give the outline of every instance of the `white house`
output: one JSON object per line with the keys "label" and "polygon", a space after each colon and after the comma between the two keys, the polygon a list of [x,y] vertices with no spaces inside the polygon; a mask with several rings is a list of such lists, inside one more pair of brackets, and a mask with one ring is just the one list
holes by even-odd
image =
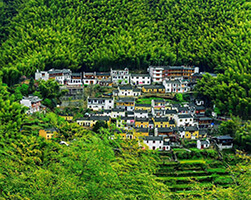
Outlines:
{"label": "white house", "polygon": [[42,99],[41,99],[36,96],[30,96],[28,97],[22,97],[24,98],[20,101],[20,105],[21,104],[29,108],[29,111],[28,109],[27,114],[30,114],[41,111],[44,107],[41,103]]}
{"label": "white house", "polygon": [[148,118],[148,111],[146,110],[135,110],[134,113],[134,117],[137,118]]}
{"label": "white house", "polygon": [[113,108],[111,111],[111,118],[125,117],[125,110],[116,108]]}
{"label": "white house", "polygon": [[118,89],[118,96],[121,97],[134,96],[133,89],[131,85],[128,85],[124,86],[119,86]]}
{"label": "white house", "polygon": [[88,96],[87,101],[87,108],[91,109],[95,111],[99,110],[103,110],[110,109],[114,108],[114,99],[108,98],[89,98]]}
{"label": "white house", "polygon": [[86,85],[93,85],[98,83],[98,80],[96,76],[96,72],[83,72],[83,84]]}
{"label": "white house", "polygon": [[141,94],[141,89],[135,88],[133,90],[133,96],[140,96]]}
{"label": "white house", "polygon": [[111,69],[111,73],[109,74],[111,74],[112,82],[115,84],[129,84],[130,80],[130,77],[129,70],[130,69],[126,68],[123,70],[115,70]]}
{"label": "white house", "polygon": [[82,78],[81,73],[73,73],[71,74],[71,78],[67,83],[67,85],[74,86],[82,86]]}
{"label": "white house", "polygon": [[229,149],[233,148],[233,138],[227,135],[223,136],[221,136],[213,137],[212,139],[218,147],[221,150],[225,149]]}
{"label": "white house", "polygon": [[49,78],[49,73],[46,71],[41,71],[37,70],[35,74],[35,80],[43,80],[47,81]]}
{"label": "white house", "polygon": [[51,69],[48,71],[50,80],[51,78],[56,80],[59,84],[63,85],[71,80],[71,75],[72,73],[70,69]]}
{"label": "white house", "polygon": [[143,140],[144,144],[146,144],[149,148],[151,150],[161,150],[165,151],[166,150],[170,150],[169,140],[168,139],[161,136],[145,136]]}
{"label": "white house", "polygon": [[161,83],[162,83],[164,74],[164,67],[160,66],[149,66],[148,71],[150,76],[152,80],[152,82]]}
{"label": "white house", "polygon": [[204,140],[197,140],[197,148],[200,149],[205,149],[210,147],[210,142],[207,138],[207,140],[202,141]]}
{"label": "white house", "polygon": [[131,84],[134,85],[150,85],[151,83],[151,78],[149,74],[131,74],[130,81]]}
{"label": "white house", "polygon": [[173,80],[167,79],[163,81],[163,85],[165,88],[165,92],[168,93],[172,92],[179,93],[184,93],[190,91],[190,87],[188,85],[189,82],[186,80],[179,80],[181,79]]}
{"label": "white house", "polygon": [[177,114],[179,115],[174,115],[174,118],[176,123],[178,127],[183,126],[191,126],[198,125],[198,123],[196,122],[194,122],[193,116],[189,114]]}

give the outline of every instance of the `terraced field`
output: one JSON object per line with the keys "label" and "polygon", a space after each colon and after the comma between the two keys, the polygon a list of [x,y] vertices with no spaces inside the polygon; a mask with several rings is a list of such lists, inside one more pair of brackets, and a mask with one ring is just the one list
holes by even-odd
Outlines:
{"label": "terraced field", "polygon": [[168,155],[162,154],[160,155],[161,161],[156,175],[159,181],[165,183],[169,188],[173,192],[183,194],[190,194],[195,195],[198,193],[197,188],[201,187],[205,188],[209,191],[215,186],[228,187],[235,183],[231,175],[227,169],[227,166],[221,161],[215,160],[217,159],[207,158],[203,157],[199,159],[180,159],[176,162],[168,160]]}

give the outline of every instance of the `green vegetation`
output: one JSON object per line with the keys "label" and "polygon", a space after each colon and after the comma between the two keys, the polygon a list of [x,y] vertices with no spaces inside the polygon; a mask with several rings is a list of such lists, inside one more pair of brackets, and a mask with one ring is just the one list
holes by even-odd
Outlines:
{"label": "green vegetation", "polygon": [[4,4],[0,11],[2,16],[10,16],[2,19],[1,23],[5,25],[2,31],[2,46],[0,50],[1,58],[0,67],[10,69],[5,71],[10,74],[17,69],[21,74],[30,75],[37,69],[60,68],[68,67],[72,69],[87,68],[102,70],[109,70],[109,67],[138,69],[145,68],[150,65],[162,65],[166,64],[175,65],[188,64],[200,66],[202,70],[217,70],[222,72],[233,65],[236,69],[248,69],[250,62],[250,42],[248,20],[250,4],[244,0],[236,1],[226,1],[222,0],[204,1],[194,0],[190,1],[182,0],[159,1],[153,0],[113,1],[109,0],[81,1],[72,0],[64,1],[50,1],[37,0],[33,1],[10,1],[18,5],[10,11],[10,4]]}
{"label": "green vegetation", "polygon": [[[250,27],[250,3],[244,0],[235,1],[215,0],[208,1],[188,0],[97,0],[89,1],[69,0],[65,1],[31,0],[5,0],[0,2],[0,199],[206,199],[251,199],[250,157],[224,154],[223,161],[218,161],[216,151],[191,149],[191,153],[182,149],[173,150],[180,162],[170,162],[172,155],[168,153],[162,157],[153,151],[144,151],[139,148],[137,140],[123,141],[119,139],[109,140],[109,136],[113,134],[112,130],[104,128],[102,124],[98,124],[94,133],[75,124],[66,122],[54,113],[26,115],[25,110],[18,102],[24,95],[34,94],[44,99],[43,103],[56,112],[55,107],[62,92],[55,81],[39,82],[37,90],[33,79],[28,83],[20,85],[22,75],[29,77],[33,75],[36,69],[45,70],[52,68],[69,68],[73,70],[87,70],[108,71],[111,67],[118,68],[130,67],[130,69],[143,71],[150,65],[198,65],[201,71],[219,72],[217,79],[206,74],[194,89],[199,97],[208,100],[218,114],[239,116],[241,118],[222,123],[220,132],[233,135],[238,148],[246,151],[250,150],[250,121],[241,121],[250,119],[251,108]],[[58,130],[56,137],[49,141],[37,136],[39,130],[52,127]],[[87,92],[92,96],[103,95],[103,88],[87,88]],[[80,109],[76,117],[84,116],[85,110]],[[70,146],[58,145],[60,140],[68,142]],[[145,98],[138,103],[150,103],[150,98]],[[185,96],[176,95],[176,99],[182,101]],[[8,84],[11,88],[1,82]]]}

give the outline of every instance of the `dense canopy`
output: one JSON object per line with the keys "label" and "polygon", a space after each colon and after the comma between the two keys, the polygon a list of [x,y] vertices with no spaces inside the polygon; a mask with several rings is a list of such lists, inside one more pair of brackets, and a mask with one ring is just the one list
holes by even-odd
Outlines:
{"label": "dense canopy", "polygon": [[1,35],[2,45],[0,49],[0,67],[5,68],[17,69],[21,74],[30,75],[37,69],[61,68],[84,69],[107,70],[111,67],[122,68],[127,67],[145,69],[149,65],[177,65],[186,64],[200,66],[202,70],[215,70],[222,71],[231,67],[235,70],[247,71],[250,63],[250,36],[249,11],[250,4],[243,0],[236,1],[216,0],[207,1],[193,0],[122,0],[103,0],[87,1],[69,0],[65,1],[29,0],[11,0],[4,4],[1,9],[2,23]]}

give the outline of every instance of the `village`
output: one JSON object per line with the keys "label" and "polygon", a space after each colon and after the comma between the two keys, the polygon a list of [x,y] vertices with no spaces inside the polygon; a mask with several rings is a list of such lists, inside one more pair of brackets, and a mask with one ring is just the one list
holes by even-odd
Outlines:
{"label": "village", "polygon": [[[206,112],[207,108],[203,100],[194,98],[191,92],[196,84],[197,80],[201,79],[204,73],[199,71],[199,67],[177,66],[150,66],[145,74],[137,74],[129,73],[129,69],[117,70],[110,69],[110,72],[86,72],[74,73],[68,69],[51,69],[48,71],[37,71],[35,74],[35,80],[45,80],[54,79],[60,84],[60,88],[69,91],[61,99],[66,102],[70,99],[77,101],[82,99],[86,91],[89,86],[98,85],[109,89],[110,93],[105,93],[97,97],[86,96],[86,109],[91,110],[84,117],[73,119],[71,114],[61,114],[60,116],[67,121],[76,123],[88,129],[92,129],[98,121],[104,122],[109,126],[113,125],[117,127],[117,132],[122,138],[127,139],[139,138],[143,140],[144,144],[151,150],[169,151],[173,148],[182,146],[181,140],[191,141],[195,141],[194,145],[199,149],[203,149],[208,148],[213,145],[217,145],[220,150],[225,149],[229,149],[233,147],[233,138],[229,136],[222,136],[212,137],[211,132],[215,127],[215,120],[218,114],[211,112],[209,116]],[[29,108],[28,114],[45,110],[45,106],[41,104],[42,100],[36,96],[29,96],[22,99],[20,103]],[[39,131],[39,135],[48,139],[52,138],[56,130],[49,129]],[[189,101],[175,101],[171,98],[178,94],[189,94]],[[216,77],[215,73],[209,75]],[[66,105],[57,105],[59,107]]]}

